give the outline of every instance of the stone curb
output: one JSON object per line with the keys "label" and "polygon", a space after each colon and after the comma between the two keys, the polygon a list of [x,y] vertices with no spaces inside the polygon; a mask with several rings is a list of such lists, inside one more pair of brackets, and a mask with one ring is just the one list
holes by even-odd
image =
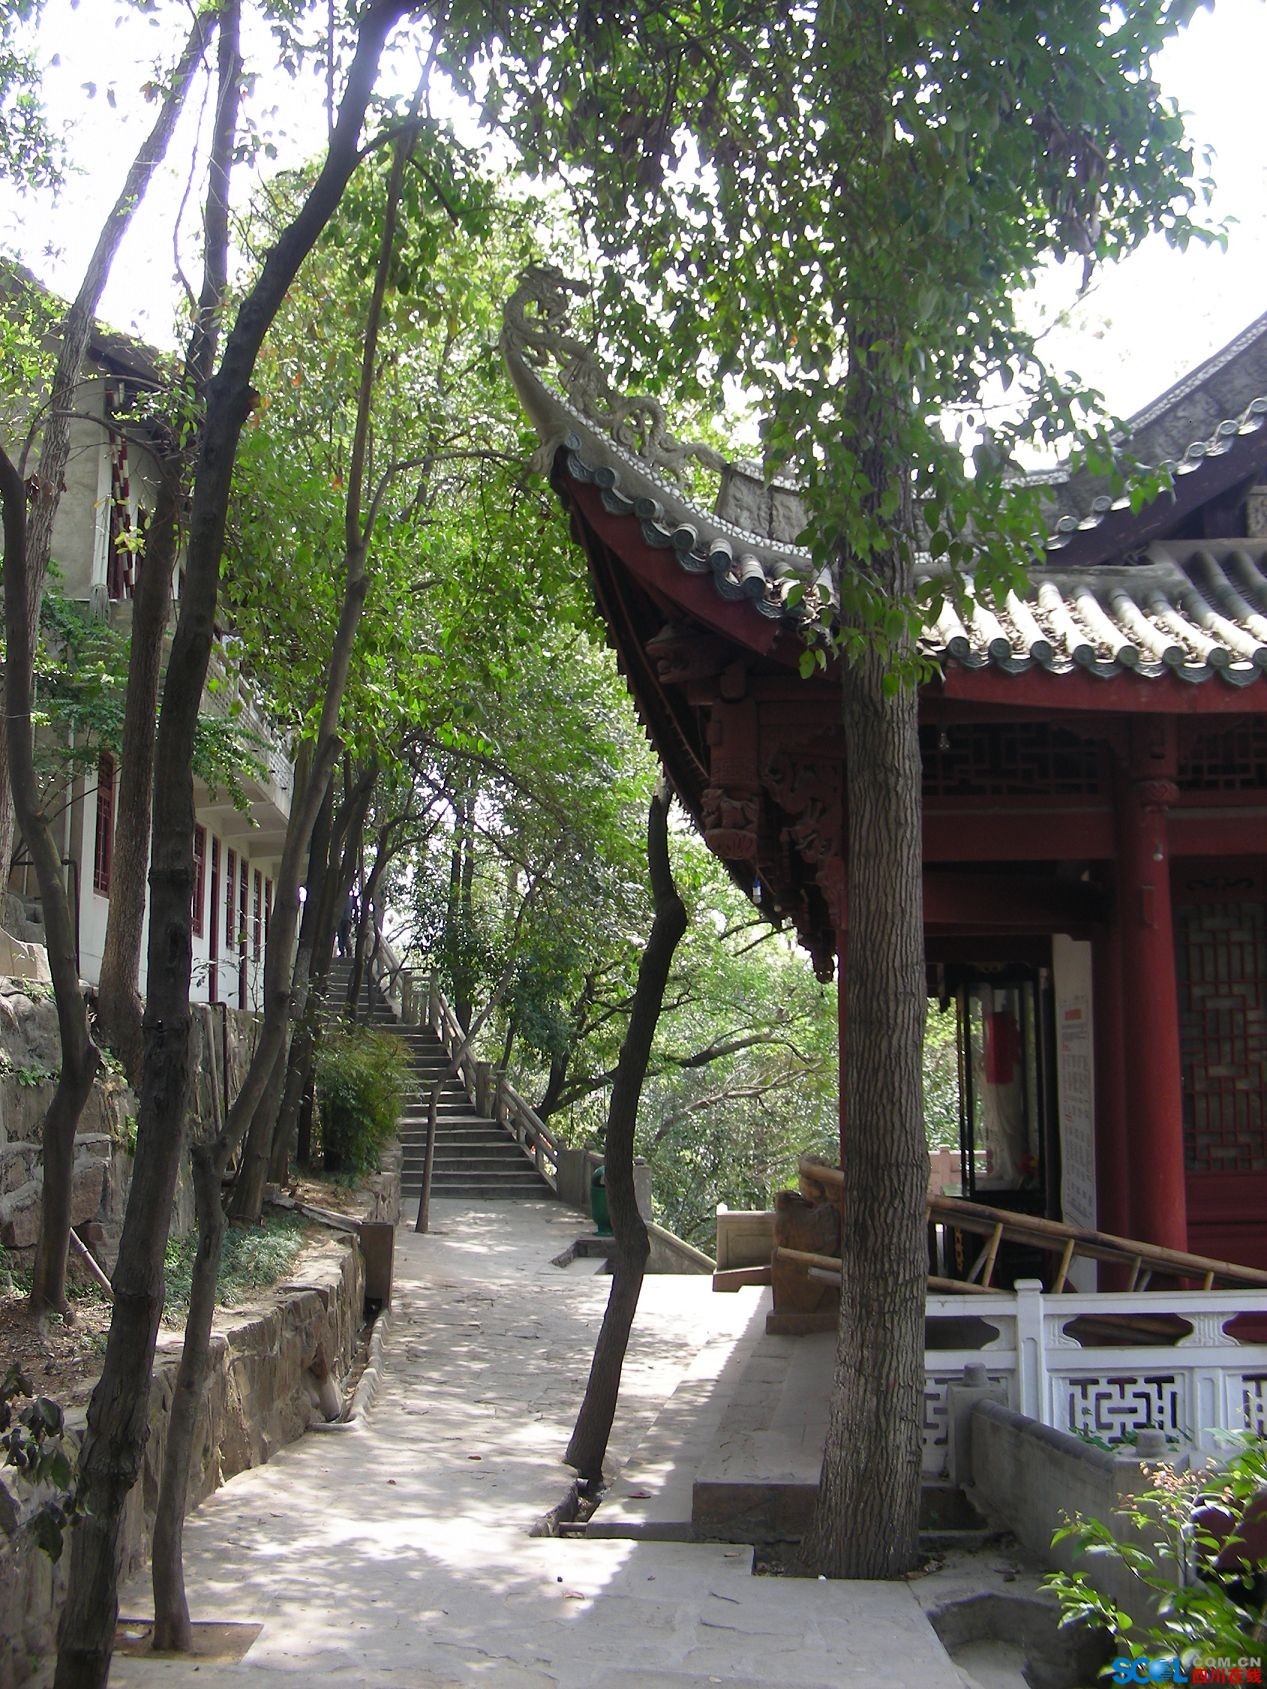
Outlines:
{"label": "stone curb", "polygon": [[314,1421],[307,1429],[320,1433],[345,1432],[359,1429],[360,1422],[366,1417],[380,1387],[385,1366],[384,1349],[390,1325],[390,1312],[384,1309],[376,1319],[370,1336],[368,1361],[355,1389],[345,1417],[334,1421]]}

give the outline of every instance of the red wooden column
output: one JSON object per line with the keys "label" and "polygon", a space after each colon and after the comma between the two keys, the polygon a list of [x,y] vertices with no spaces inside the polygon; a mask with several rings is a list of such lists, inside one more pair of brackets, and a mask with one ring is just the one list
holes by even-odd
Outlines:
{"label": "red wooden column", "polygon": [[1158,776],[1150,758],[1135,756],[1119,797],[1119,924],[1122,966],[1120,1035],[1124,1041],[1127,1118],[1127,1172],[1131,1234],[1140,1240],[1178,1249],[1187,1249],[1181,1068],[1171,894],[1167,811],[1179,794],[1173,779]]}

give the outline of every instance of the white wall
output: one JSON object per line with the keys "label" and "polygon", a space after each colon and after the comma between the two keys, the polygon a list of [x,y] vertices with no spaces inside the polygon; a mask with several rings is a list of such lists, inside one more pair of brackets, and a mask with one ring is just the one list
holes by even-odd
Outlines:
{"label": "white wall", "polygon": [[[233,940],[240,930],[238,916],[241,874],[245,863],[247,882],[245,1007],[258,1010],[262,1005],[263,965],[265,940],[264,893],[276,879],[277,857],[249,855],[250,835],[222,838],[209,815],[201,823],[206,826],[206,851],[201,900],[201,932],[194,931],[191,994],[192,1001],[220,1001],[235,1007],[241,1005],[238,957],[230,955]],[[79,944],[81,976],[92,985],[99,982],[109,903],[109,898],[94,889],[94,862],[98,795],[95,781],[89,781],[79,811],[78,845],[80,886]],[[230,849],[234,855],[235,896],[232,928],[226,927],[226,871]],[[216,904],[212,909],[212,840],[219,842],[219,871]],[[259,941],[256,955],[255,908],[255,874],[260,876],[261,896]],[[143,936],[140,989],[145,992],[145,947],[148,936],[148,913]],[[125,824],[116,807],[115,831]],[[213,969],[213,947],[218,953]]]}

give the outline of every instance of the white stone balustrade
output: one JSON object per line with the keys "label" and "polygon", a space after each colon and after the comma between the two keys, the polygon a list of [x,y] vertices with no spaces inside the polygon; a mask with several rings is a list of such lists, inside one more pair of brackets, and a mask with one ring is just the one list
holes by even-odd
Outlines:
{"label": "white stone balustrade", "polygon": [[[1049,1426],[1113,1443],[1146,1427],[1162,1430],[1171,1442],[1211,1454],[1238,1432],[1267,1436],[1267,1343],[1241,1341],[1226,1330],[1237,1315],[1256,1315],[1267,1332],[1267,1304],[1260,1290],[1233,1290],[1044,1295],[1038,1280],[1021,1280],[1015,1290],[975,1296],[929,1294],[923,1466],[926,1477],[942,1476],[948,1468],[948,1388],[962,1381],[965,1365],[984,1365],[990,1382],[1004,1387],[1008,1406]],[[1159,1331],[1152,1342],[1141,1317],[1175,1316],[1191,1329],[1176,1336]],[[1094,1330],[1069,1331],[1078,1320],[1095,1320]]]}

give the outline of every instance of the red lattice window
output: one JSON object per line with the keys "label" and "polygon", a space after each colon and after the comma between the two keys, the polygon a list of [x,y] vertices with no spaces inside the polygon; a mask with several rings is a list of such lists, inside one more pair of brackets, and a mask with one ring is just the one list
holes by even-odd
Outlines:
{"label": "red lattice window", "polygon": [[205,930],[206,858],[207,835],[205,827],[199,824],[195,826],[193,846],[193,869],[192,933],[196,936],[202,936]]}
{"label": "red lattice window", "polygon": [[111,879],[115,802],[115,760],[109,752],[102,752],[98,764],[93,874],[93,890],[102,895],[108,895]]}
{"label": "red lattice window", "polygon": [[1231,726],[1212,729],[1200,722],[1182,722],[1180,730],[1178,777],[1182,788],[1194,791],[1231,791],[1267,789],[1267,718],[1256,717],[1238,720]]}
{"label": "red lattice window", "polygon": [[978,723],[923,726],[919,732],[924,794],[929,797],[986,796],[1085,796],[1098,794],[1103,786],[1101,745],[1045,723]]}
{"label": "red lattice window", "polygon": [[1186,867],[1178,887],[1175,915],[1186,1165],[1196,1173],[1267,1172],[1267,912],[1260,875],[1250,870],[1240,875],[1227,865],[1211,864],[1208,869]]}

